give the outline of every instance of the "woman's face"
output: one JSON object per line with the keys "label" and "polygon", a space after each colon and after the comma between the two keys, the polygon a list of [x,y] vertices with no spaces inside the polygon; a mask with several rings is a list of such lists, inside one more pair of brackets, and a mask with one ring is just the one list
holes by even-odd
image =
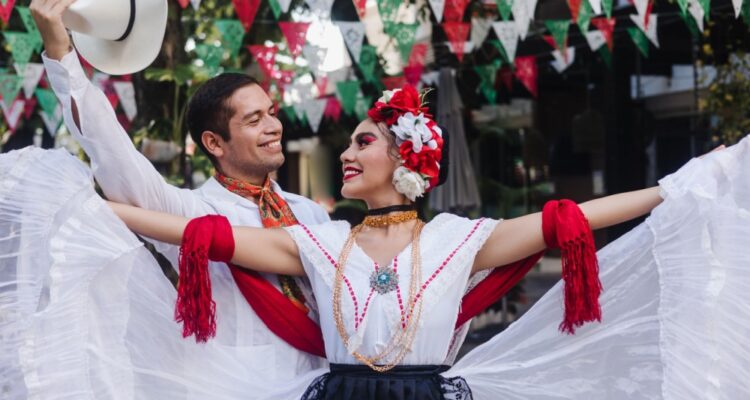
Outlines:
{"label": "woman's face", "polygon": [[346,198],[365,200],[371,208],[403,203],[404,197],[396,191],[392,183],[393,172],[400,164],[392,139],[386,136],[391,134],[370,119],[366,119],[358,125],[351,137],[350,145],[340,156],[344,175],[341,195]]}

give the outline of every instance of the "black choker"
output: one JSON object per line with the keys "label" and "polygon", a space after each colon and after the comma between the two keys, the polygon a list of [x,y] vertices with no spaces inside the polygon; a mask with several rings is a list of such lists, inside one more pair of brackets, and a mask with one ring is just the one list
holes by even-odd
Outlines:
{"label": "black choker", "polygon": [[414,205],[408,204],[403,205],[397,205],[389,206],[381,208],[374,209],[370,209],[366,212],[368,216],[379,215],[383,215],[395,212],[411,211],[415,209]]}

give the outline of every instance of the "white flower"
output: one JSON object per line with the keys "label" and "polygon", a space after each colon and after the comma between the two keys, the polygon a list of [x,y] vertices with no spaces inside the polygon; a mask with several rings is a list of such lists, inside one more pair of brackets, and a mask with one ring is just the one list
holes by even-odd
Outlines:
{"label": "white flower", "polygon": [[421,197],[425,192],[427,187],[424,179],[420,174],[410,170],[405,167],[401,166],[394,171],[392,182],[397,192],[403,194],[413,202],[417,197]]}
{"label": "white flower", "polygon": [[427,125],[428,120],[422,112],[415,116],[412,112],[408,112],[399,117],[396,124],[391,126],[391,130],[398,138],[397,142],[399,145],[405,141],[411,141],[415,153],[421,152],[423,144],[427,144],[432,149],[436,148],[437,144],[432,138],[432,132]]}
{"label": "white flower", "polygon": [[389,90],[385,90],[382,95],[378,100],[379,102],[388,103],[396,93],[400,91],[402,89],[398,88],[400,89]]}

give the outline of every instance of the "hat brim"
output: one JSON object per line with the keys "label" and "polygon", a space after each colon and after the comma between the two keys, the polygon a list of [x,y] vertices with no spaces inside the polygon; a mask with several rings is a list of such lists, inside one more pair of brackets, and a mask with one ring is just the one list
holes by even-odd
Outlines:
{"label": "hat brim", "polygon": [[159,54],[165,33],[167,20],[168,6],[166,1],[136,0],[136,15],[131,32],[125,40],[117,41],[102,39],[72,31],[72,40],[79,54],[96,69],[111,75],[122,75],[134,73],[142,70],[149,66]]}

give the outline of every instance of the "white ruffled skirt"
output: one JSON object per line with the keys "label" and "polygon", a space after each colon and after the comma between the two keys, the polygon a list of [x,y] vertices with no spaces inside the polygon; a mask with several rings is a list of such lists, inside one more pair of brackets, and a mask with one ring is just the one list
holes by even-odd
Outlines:
{"label": "white ruffled skirt", "polygon": [[[465,377],[476,399],[750,399],[750,254],[746,251],[750,246],[750,139],[739,144],[690,163],[660,183],[666,199],[644,223],[600,251],[603,323],[586,325],[571,337],[558,332],[557,327],[562,318],[561,287],[559,283],[510,328],[462,358],[444,375]],[[325,370],[314,370],[282,385],[264,383],[243,365],[249,354],[211,341],[203,345],[181,337],[181,328],[172,320],[176,292],[150,254],[95,193],[88,167],[61,151],[25,150],[0,155],[0,399],[298,399],[310,382]]]}

